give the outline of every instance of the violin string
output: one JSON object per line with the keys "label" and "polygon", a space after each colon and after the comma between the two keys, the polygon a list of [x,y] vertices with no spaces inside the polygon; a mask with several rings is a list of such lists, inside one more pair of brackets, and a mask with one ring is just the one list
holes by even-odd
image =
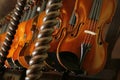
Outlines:
{"label": "violin string", "polygon": [[[83,43],[87,43],[88,37],[89,34],[85,33],[84,39]],[[85,29],[89,29],[89,25],[91,25],[91,20],[89,20],[88,23],[87,28]]]}
{"label": "violin string", "polygon": [[[103,0],[99,0],[98,3],[96,14],[94,22],[94,26],[92,27],[91,28],[92,31],[96,33],[97,23],[97,22],[99,18],[100,9],[102,1]],[[87,44],[90,44],[91,43],[91,39],[95,36],[97,35],[90,35],[89,43]],[[92,45],[93,44],[91,44],[91,45]]]}
{"label": "violin string", "polygon": [[[89,30],[95,33],[96,26],[96,22],[97,18],[96,20],[97,16],[97,12],[100,11],[98,9],[99,5],[99,1],[98,1],[95,8],[95,13],[93,14],[93,18],[92,23],[93,21],[92,25],[93,24],[90,28]],[[92,35],[90,34],[88,38],[89,39],[88,42],[88,46],[91,42],[91,39],[94,38],[92,37],[96,35]],[[92,45],[92,44],[91,43],[91,45]]]}
{"label": "violin string", "polygon": [[[94,35],[88,34],[87,35],[87,39],[86,43],[87,45],[92,44],[90,42],[92,41],[90,40],[92,35],[93,36]],[[91,20],[91,22],[90,27],[94,27],[95,25],[93,24],[95,24],[93,20]],[[93,31],[91,29],[88,30]]]}
{"label": "violin string", "polygon": [[[98,12],[97,11],[98,11],[98,8],[99,6],[98,5],[99,4],[99,0],[94,0],[95,2],[93,4],[92,8],[91,8],[91,11],[89,16],[90,20],[88,20],[89,23],[88,23],[88,27],[87,27],[88,31],[94,32],[96,28],[96,18],[97,18],[97,14]],[[94,35],[91,34],[91,33],[87,33],[85,34],[85,39],[84,40],[85,40],[85,43],[83,43],[83,45],[85,44],[85,48],[87,48],[87,49],[92,46],[94,41],[92,41],[92,43],[91,43],[91,40]],[[83,48],[84,48],[84,45]],[[94,39],[93,39],[94,40]],[[84,55],[84,54],[83,55]]]}
{"label": "violin string", "polygon": [[[99,1],[95,0],[94,0],[93,7],[92,5],[91,11],[89,17],[90,19],[94,19],[93,15],[94,16],[95,15],[97,3]],[[85,35],[85,42],[83,43],[87,43],[88,40],[89,42],[89,35],[92,35],[87,33]],[[93,22],[92,20],[89,20],[88,28],[86,29],[90,30],[91,27]]]}
{"label": "violin string", "polygon": [[[94,25],[90,26],[89,30],[95,33],[97,24],[97,19],[98,21],[100,10],[100,8],[101,4],[100,6],[101,1],[98,0],[98,1],[95,8],[95,13],[93,14],[93,18],[92,22],[94,23],[90,23]],[[91,42],[91,39],[97,34],[93,35],[89,34],[87,38],[88,38],[88,40],[87,44],[89,45]],[[91,44],[91,45],[92,45],[93,44]]]}
{"label": "violin string", "polygon": [[[93,41],[94,40],[93,37],[95,37],[96,35],[89,35],[89,41],[88,41],[88,45],[91,44],[91,47],[93,44],[92,42],[95,42]],[[96,29],[96,26],[97,26],[97,22],[95,21],[95,22],[93,22],[93,25],[95,27],[94,30]],[[94,33],[95,31],[93,31]],[[93,39],[93,40],[92,39]],[[92,42],[91,41],[92,41]]]}
{"label": "violin string", "polygon": [[[88,36],[90,34],[83,32],[84,33],[85,33],[84,39],[83,43],[87,43],[88,39],[89,41]],[[89,29],[91,26],[92,20],[90,20],[88,19],[88,23],[86,29],[84,30],[89,30]],[[94,12],[93,7],[92,10],[90,13],[89,18],[91,19]],[[87,20],[85,21],[86,23],[87,21]],[[97,0],[93,0],[95,1],[96,1]],[[97,2],[93,2],[95,3]],[[90,26],[89,27],[89,25],[90,25]]]}

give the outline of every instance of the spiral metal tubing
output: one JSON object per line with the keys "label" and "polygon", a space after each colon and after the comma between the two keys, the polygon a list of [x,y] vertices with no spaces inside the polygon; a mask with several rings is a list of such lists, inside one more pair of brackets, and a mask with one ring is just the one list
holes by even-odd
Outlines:
{"label": "spiral metal tubing", "polygon": [[38,35],[36,40],[35,47],[34,51],[32,53],[32,57],[29,62],[29,67],[26,72],[26,75],[25,80],[40,80],[40,79],[42,75],[42,71],[45,66],[44,61],[47,57],[48,57],[47,52],[50,46],[49,44],[52,40],[52,34],[54,30],[53,26],[54,27],[57,23],[57,19],[56,18],[60,15],[60,11],[59,9],[61,8],[62,4],[63,3],[59,0],[49,0],[47,6],[46,11],[46,15],[43,20],[43,24],[40,28],[40,31]]}
{"label": "spiral metal tubing", "polygon": [[9,22],[8,28],[9,28],[7,32],[7,34],[4,41],[0,51],[0,68],[1,70],[4,66],[6,58],[8,54],[8,50],[9,50],[12,43],[12,41],[14,38],[15,32],[16,34],[16,30],[18,27],[19,21],[21,17],[22,13],[23,10],[26,2],[26,0],[18,0],[15,8],[11,17],[10,24]]}

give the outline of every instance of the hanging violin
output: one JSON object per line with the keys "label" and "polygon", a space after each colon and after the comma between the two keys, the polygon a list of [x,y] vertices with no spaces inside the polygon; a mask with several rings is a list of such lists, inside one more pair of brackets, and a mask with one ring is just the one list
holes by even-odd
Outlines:
{"label": "hanging violin", "polygon": [[[20,40],[21,41],[25,40],[24,39],[24,37],[22,40],[22,36],[25,36],[22,34],[24,31],[24,27],[26,24],[25,20],[26,22],[26,15],[27,17],[26,12],[28,12],[29,11],[31,4],[27,4],[29,3],[29,0],[26,4],[26,5],[23,11],[24,13],[22,16],[22,17],[20,21],[21,22],[18,26],[18,30],[16,30],[16,32],[17,36],[14,36],[14,38],[13,42],[11,46],[11,49],[9,51],[9,55],[8,53],[7,59],[5,63],[6,66],[9,67],[11,66],[14,67],[14,64],[12,58],[13,55],[18,46]],[[27,8],[27,9],[26,10],[26,8]],[[25,18],[24,19],[24,17],[25,17]],[[23,42],[21,42],[21,43],[22,43]]]}
{"label": "hanging violin", "polygon": [[65,30],[63,27],[62,32],[62,39],[60,39],[59,43],[57,46],[57,50],[56,52],[57,58],[59,62],[65,69],[73,71],[78,71],[76,72],[81,73],[81,70],[86,73],[90,75],[91,75],[95,74],[101,71],[104,67],[106,62],[107,56],[107,43],[103,41],[102,36],[102,30],[104,29],[104,25],[111,22],[113,16],[116,8],[116,0],[76,0],[77,2],[76,7],[74,11],[74,18],[72,19],[76,19],[74,25],[68,25],[68,26]]}
{"label": "hanging violin", "polygon": [[[65,25],[69,22],[67,22],[69,19],[72,13],[72,11],[74,7],[73,7],[75,3],[75,1],[71,0],[67,0],[69,1],[73,4],[69,5],[66,5],[66,1],[63,1],[63,5],[64,5],[62,9],[61,10],[62,15],[60,16],[62,17],[58,18],[58,23],[60,20],[60,22],[65,24],[60,25],[59,24],[55,26],[55,30],[52,36],[55,36],[53,35],[57,34],[61,32],[60,28],[61,26],[66,27],[68,27]],[[27,45],[26,49],[24,45],[23,49],[19,52],[23,55],[20,55],[18,60],[21,65],[26,68],[28,68],[28,62],[27,64],[28,60],[25,59],[28,57],[30,57],[31,54],[34,49],[34,42],[35,42],[33,38],[34,38],[35,34],[33,34],[31,40],[30,39],[29,43],[30,41],[29,46]],[[36,26],[41,26],[43,22],[42,22],[45,15],[45,12],[44,12],[40,13],[40,14],[38,18]],[[58,38],[56,39],[55,40],[56,41],[54,44],[54,39],[53,41],[52,41],[50,45],[51,45],[51,47],[49,51],[55,52],[56,50],[56,49],[55,45],[57,45],[59,41],[58,42]],[[28,35],[25,36],[28,37]],[[64,16],[64,20],[63,18]],[[36,30],[35,32],[37,32]],[[58,37],[57,35],[56,37]],[[31,25],[32,27],[32,24]]]}
{"label": "hanging violin", "polygon": [[[32,35],[35,33],[36,35],[37,32],[34,32],[35,27],[38,28],[33,24],[35,23],[36,25],[36,20],[38,16],[37,14],[40,12],[34,11],[37,10],[36,6],[36,4],[33,9],[36,9],[33,11],[34,13],[35,14],[31,13],[31,15],[29,15],[29,19],[30,18],[32,19],[26,20],[25,18],[25,21],[20,23],[18,26],[19,26],[17,31],[16,32],[15,37],[11,46],[11,50],[10,48],[9,53],[7,57],[8,57],[8,62],[6,62],[6,65],[9,66],[13,66],[17,65],[18,67],[24,67],[24,65],[22,66],[22,63],[25,64],[24,62],[24,58],[22,58],[26,53],[23,52],[25,47],[26,47],[29,45],[26,46],[26,44],[30,43],[31,45],[30,40],[32,39]],[[38,5],[40,4],[39,0],[37,1],[39,2],[36,2],[38,6],[37,7],[39,7],[42,5]],[[45,8],[43,6],[45,6],[45,4],[43,4],[42,7],[40,11],[45,9],[42,9],[43,8]],[[10,64],[10,65],[7,64],[11,63]],[[30,17],[32,16],[33,18]],[[21,51],[22,49],[22,53]],[[38,13],[35,13],[36,12]]]}

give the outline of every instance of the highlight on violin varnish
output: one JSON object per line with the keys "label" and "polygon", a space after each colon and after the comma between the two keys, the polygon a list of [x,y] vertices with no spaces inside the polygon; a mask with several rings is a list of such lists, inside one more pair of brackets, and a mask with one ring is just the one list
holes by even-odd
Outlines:
{"label": "highlight on violin varnish", "polygon": [[[24,12],[20,21],[21,22],[18,26],[18,29],[16,30],[16,34],[15,34],[13,42],[11,46],[11,50],[10,48],[9,53],[7,57],[8,58],[6,62],[6,65],[10,67],[10,65],[14,65],[13,64],[17,66],[15,67],[21,67],[28,68],[29,65],[28,64],[29,59],[31,55],[32,51],[34,47],[33,45],[34,43],[34,39],[37,37],[35,37],[37,34],[38,33],[37,29],[38,25],[36,28],[38,16],[43,9],[44,11],[46,4],[45,5],[46,1],[44,1],[43,0],[43,4],[41,4],[42,2],[39,2],[42,0],[37,0],[35,1],[28,1],[26,4]],[[41,8],[39,11],[38,8],[39,8],[41,7]]]}
{"label": "highlight on violin varnish", "polygon": [[99,73],[104,67],[106,62],[107,56],[107,43],[103,40],[102,36],[103,36],[102,30],[104,29],[104,25],[110,23],[114,14],[116,6],[116,0],[76,0],[76,3],[74,8],[73,13],[74,14],[71,19],[72,19],[73,24],[66,24],[66,28],[62,28],[64,26],[61,26],[62,31],[61,39],[60,39],[58,44],[56,53],[58,61],[61,65],[63,67],[68,70],[74,71],[81,74],[82,72],[83,74],[85,73],[89,75],[93,75]]}
{"label": "highlight on violin varnish", "polygon": [[[27,0],[26,5],[23,11],[23,15],[21,15],[21,20],[19,21],[20,23],[16,26],[18,27],[14,36],[14,40],[13,38],[12,43],[10,46],[10,49],[7,56],[6,55],[5,66],[7,68],[28,69],[26,73],[27,75],[26,79],[27,79],[35,74],[40,75],[38,74],[37,73],[37,69],[39,73],[43,68],[43,72],[44,70],[53,71],[65,72],[66,71],[77,74],[88,75],[94,75],[98,73],[104,69],[106,63],[107,57],[107,51],[108,45],[107,47],[107,42],[104,41],[103,36],[103,32],[106,24],[111,23],[113,17],[116,9],[117,1],[115,0],[61,0],[52,0],[47,4],[48,0]],[[0,33],[0,47],[1,47],[3,43],[6,36],[7,24],[5,24],[5,26]],[[9,43],[4,44],[8,46]],[[45,7],[48,6],[49,4],[49,7]]]}

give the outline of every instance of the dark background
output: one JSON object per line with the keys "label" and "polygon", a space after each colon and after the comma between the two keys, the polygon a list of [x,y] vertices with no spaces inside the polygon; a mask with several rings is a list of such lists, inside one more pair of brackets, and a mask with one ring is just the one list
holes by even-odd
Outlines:
{"label": "dark background", "polygon": [[0,0],[0,20],[2,18],[10,12],[15,6],[17,0]]}

